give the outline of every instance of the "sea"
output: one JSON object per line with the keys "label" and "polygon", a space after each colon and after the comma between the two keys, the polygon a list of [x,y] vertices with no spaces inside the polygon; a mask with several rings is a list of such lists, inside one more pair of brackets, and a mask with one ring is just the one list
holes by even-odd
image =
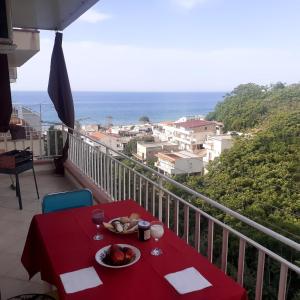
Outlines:
{"label": "sea", "polygon": [[[82,124],[97,124],[106,125],[109,121],[115,125],[138,124],[140,116],[147,116],[151,122],[156,123],[162,121],[174,121],[184,116],[199,115],[205,115],[209,112],[214,110],[215,105],[222,100],[226,92],[85,92],[82,91],[78,92],[73,92],[73,96],[75,111],[75,119]],[[46,91],[12,91],[12,98],[13,104],[21,104],[40,114],[43,122],[59,122],[57,114],[49,97]]]}

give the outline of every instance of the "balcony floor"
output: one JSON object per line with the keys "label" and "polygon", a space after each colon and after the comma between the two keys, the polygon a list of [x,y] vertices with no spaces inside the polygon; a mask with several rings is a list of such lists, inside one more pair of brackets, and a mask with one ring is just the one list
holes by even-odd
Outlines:
{"label": "balcony floor", "polygon": [[[0,283],[1,299],[6,299],[15,295],[26,293],[46,293],[50,291],[50,285],[40,280],[40,274],[35,275],[29,282],[27,273],[20,261],[28,230],[33,215],[41,212],[41,202],[37,198],[32,173],[29,171],[20,175],[20,183],[23,206],[23,210],[19,210],[18,203],[15,193],[10,187],[11,182],[8,175],[0,175]],[[74,185],[64,177],[51,174],[51,172],[37,171],[37,179],[41,200],[44,194],[74,189]]]}

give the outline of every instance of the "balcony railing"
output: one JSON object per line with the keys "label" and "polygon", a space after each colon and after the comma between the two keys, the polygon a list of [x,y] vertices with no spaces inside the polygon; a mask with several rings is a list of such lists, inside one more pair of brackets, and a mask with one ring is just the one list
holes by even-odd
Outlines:
{"label": "balcony railing", "polygon": [[[272,251],[240,231],[225,223],[226,216],[250,228],[251,232],[256,231],[282,249],[286,249],[292,253],[299,254],[300,244],[232,210],[186,186],[115,150],[79,132],[69,133],[65,130],[51,130],[41,136],[40,142],[42,151],[35,153],[37,158],[50,157],[60,154],[63,139],[69,138],[69,160],[100,189],[110,197],[112,201],[117,201],[130,198],[134,200],[161,220],[180,237],[196,249],[201,254],[207,256],[208,260],[216,265],[248,290],[250,299],[290,299],[290,285],[298,286],[300,275],[300,269],[294,262],[289,260],[282,254]],[[183,191],[193,199],[193,201],[184,199],[170,190],[168,186],[173,186]],[[266,297],[270,291],[271,281],[273,285],[273,294]]]}
{"label": "balcony railing", "polygon": [[[71,135],[64,130],[64,134],[69,136],[70,141],[69,158],[74,165],[89,178],[114,201],[131,198],[137,202],[161,220],[179,236],[194,247],[198,251],[207,256],[209,261],[217,264],[226,274],[228,270],[228,258],[237,258],[237,269],[234,279],[243,286],[247,255],[245,251],[249,250],[253,254],[252,263],[256,262],[255,286],[246,286],[247,290],[252,290],[254,299],[262,299],[263,295],[265,269],[266,265],[270,266],[271,260],[280,266],[277,287],[277,299],[286,299],[288,287],[288,277],[293,276],[297,277],[300,273],[300,268],[296,265],[233,228],[196,206],[190,201],[185,200],[169,190],[167,186],[172,185],[186,192],[212,207],[223,214],[228,215],[249,226],[253,229],[282,244],[298,253],[300,249],[299,244],[261,225],[207,197],[140,163],[121,153],[113,157],[114,150],[82,134],[75,133]],[[100,147],[90,145],[88,141],[92,142]]]}

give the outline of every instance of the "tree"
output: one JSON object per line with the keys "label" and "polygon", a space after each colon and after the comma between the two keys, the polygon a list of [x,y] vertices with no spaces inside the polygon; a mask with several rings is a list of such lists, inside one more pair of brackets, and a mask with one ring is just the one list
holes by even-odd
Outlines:
{"label": "tree", "polygon": [[[208,119],[213,119],[224,122],[225,129],[243,131],[250,134],[237,138],[232,148],[225,152],[217,159],[210,163],[208,167],[209,173],[204,176],[189,176],[176,179],[188,186],[259,223],[300,243],[300,138],[300,129],[299,125],[300,115],[300,84],[293,84],[288,86],[280,83],[267,87],[251,84],[241,85],[225,96],[224,101],[219,103],[213,112],[208,115]],[[199,199],[195,200],[184,192],[169,184],[168,188],[174,193],[202,208],[206,212],[216,217],[275,252],[298,265],[300,260],[300,254],[246,225],[208,206]],[[263,299],[276,299],[280,268],[274,263],[266,261]],[[249,298],[253,298],[254,291],[248,288],[255,283],[257,254],[254,250],[248,249],[246,253],[245,264],[245,285],[248,290]],[[289,274],[288,280],[287,299],[298,299],[300,293],[299,286],[299,276]],[[229,255],[235,255],[239,245],[230,245]],[[236,267],[229,263],[228,268],[232,273],[236,273]],[[217,244],[214,251],[219,254],[220,252]]]}
{"label": "tree", "polygon": [[150,123],[150,120],[148,116],[142,116],[139,118],[139,122],[146,124],[146,123]]}
{"label": "tree", "polygon": [[230,93],[226,95],[223,102],[218,103],[214,111],[207,115],[207,120],[215,120],[223,122],[225,130],[242,131],[246,131],[252,128],[260,126],[267,117],[280,110],[290,110],[299,106],[300,94],[300,84],[296,84],[287,86],[279,82],[268,87],[256,85],[251,83],[240,85]]}
{"label": "tree", "polygon": [[132,156],[132,154],[137,152],[137,143],[138,139],[132,139],[125,145],[124,150],[123,152],[128,156]]}

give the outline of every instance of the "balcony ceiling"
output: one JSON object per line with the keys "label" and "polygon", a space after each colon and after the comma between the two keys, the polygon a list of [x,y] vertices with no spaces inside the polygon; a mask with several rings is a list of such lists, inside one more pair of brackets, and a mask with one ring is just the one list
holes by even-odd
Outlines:
{"label": "balcony ceiling", "polygon": [[12,27],[33,29],[52,30],[63,30],[98,1],[99,0],[25,0],[11,0],[12,16]]}
{"label": "balcony ceiling", "polygon": [[9,66],[12,68],[20,67],[25,63],[32,57],[40,50],[40,46],[39,33],[38,31],[26,30],[18,30],[14,29],[13,32],[13,42],[16,46],[15,50],[8,53],[8,58]]}

